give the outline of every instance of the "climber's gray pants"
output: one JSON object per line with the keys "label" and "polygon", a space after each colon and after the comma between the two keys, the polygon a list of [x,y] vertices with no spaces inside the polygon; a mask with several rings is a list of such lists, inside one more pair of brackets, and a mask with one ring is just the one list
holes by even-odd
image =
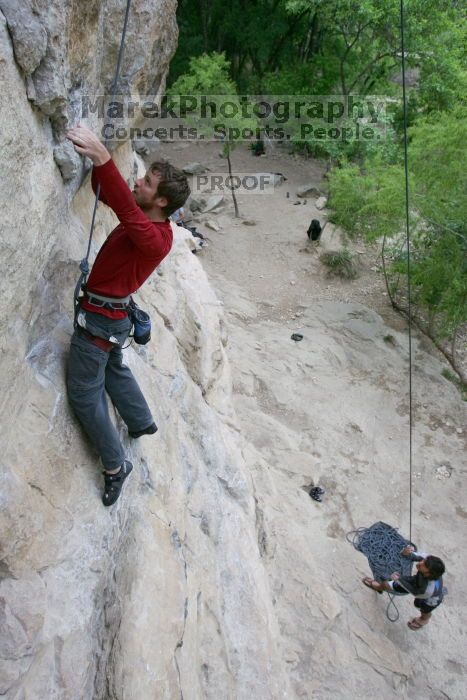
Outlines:
{"label": "climber's gray pants", "polygon": [[118,433],[112,422],[109,414],[106,390],[114,405],[131,432],[143,430],[153,422],[152,415],[141,391],[129,368],[122,361],[122,351],[118,346],[107,352],[95,345],[78,328],[72,336],[67,375],[67,384],[69,401],[84,429],[100,455],[104,469],[113,470],[123,463],[125,455]]}

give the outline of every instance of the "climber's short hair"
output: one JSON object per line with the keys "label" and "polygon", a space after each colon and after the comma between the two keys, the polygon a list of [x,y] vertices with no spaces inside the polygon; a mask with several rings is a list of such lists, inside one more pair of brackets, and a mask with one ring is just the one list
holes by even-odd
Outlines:
{"label": "climber's short hair", "polygon": [[150,166],[150,171],[154,174],[160,175],[156,196],[167,198],[167,206],[162,209],[163,213],[168,217],[175,211],[183,206],[190,194],[190,190],[187,178],[183,171],[177,168],[166,161],[155,161]]}
{"label": "climber's short hair", "polygon": [[444,574],[445,570],[445,566],[442,560],[435,556],[431,555],[425,558],[425,563],[430,573],[430,577],[432,580],[436,580],[440,578]]}

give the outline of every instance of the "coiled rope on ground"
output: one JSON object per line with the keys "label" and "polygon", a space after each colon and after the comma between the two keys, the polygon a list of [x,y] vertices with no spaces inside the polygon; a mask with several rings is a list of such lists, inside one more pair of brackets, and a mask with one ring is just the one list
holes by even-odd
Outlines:
{"label": "coiled rope on ground", "polygon": [[[379,582],[389,580],[394,572],[398,572],[403,576],[410,576],[412,569],[412,561],[401,555],[401,551],[408,545],[414,544],[407,540],[393,527],[380,521],[367,528],[362,527],[347,533],[346,538],[355,548],[366,556],[375,580]],[[390,600],[387,607],[386,614],[390,621],[396,621],[399,617],[399,613],[394,601],[395,594],[388,593]],[[394,608],[395,612],[391,617],[390,608]]]}

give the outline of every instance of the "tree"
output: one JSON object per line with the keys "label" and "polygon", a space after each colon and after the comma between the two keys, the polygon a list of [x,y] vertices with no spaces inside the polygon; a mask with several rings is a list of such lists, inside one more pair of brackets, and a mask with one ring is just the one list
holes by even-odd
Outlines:
{"label": "tree", "polygon": [[239,106],[238,112],[232,116],[213,117],[209,116],[200,121],[199,115],[187,116],[187,122],[195,128],[199,139],[214,140],[222,142],[223,154],[227,160],[230,179],[230,188],[235,210],[235,217],[239,216],[238,203],[235,194],[231,158],[231,153],[238,142],[256,133],[256,120],[243,117],[237,93],[235,84],[229,76],[229,63],[223,54],[214,53],[209,55],[205,54],[191,59],[188,72],[178,78],[167,93],[172,96],[178,95],[193,96],[209,96],[209,101],[216,105],[216,114],[222,114],[224,104],[228,103]]}
{"label": "tree", "polygon": [[[379,89],[391,89],[390,79],[400,63],[400,0],[259,0],[232,0],[228,4],[221,0],[179,0],[177,15],[181,37],[178,50],[171,66],[171,81],[187,71],[190,58],[205,53],[224,52],[231,65],[231,74],[241,91],[260,92],[264,90],[264,80],[270,80],[272,75],[293,71],[301,65],[307,68],[302,75],[304,88],[312,91],[317,81],[328,92],[369,94]],[[462,51],[465,44],[465,12],[461,2],[450,0],[405,0],[406,57],[409,65],[419,67],[427,89],[426,98],[439,109],[452,104],[461,75],[459,68],[463,61]]]}
{"label": "tree", "polygon": [[[327,55],[337,56],[339,64],[339,87],[342,94],[368,94],[385,83],[400,63],[401,38],[400,29],[400,0],[341,0],[288,0],[286,7],[289,12],[299,16],[307,9],[313,16],[315,24],[321,27],[321,49]],[[461,9],[450,0],[405,0],[405,24],[407,60],[409,65],[419,66],[426,62],[437,61],[439,56],[446,54],[446,48],[452,46],[451,41],[456,37],[460,39],[459,22],[466,22]],[[447,76],[451,77],[449,66],[445,66]]]}
{"label": "tree", "polygon": [[[427,312],[427,332],[438,343],[447,338],[451,338],[450,358],[457,371],[461,373],[456,361],[456,339],[461,325],[467,323],[467,197],[467,173],[460,155],[467,138],[467,108],[460,106],[451,113],[434,113],[415,124],[409,131],[410,141],[408,156],[410,171],[411,280],[413,301]],[[378,156],[366,162],[363,169],[353,164],[333,171],[330,176],[331,199],[330,206],[334,208],[333,221],[353,232],[361,232],[370,238],[382,237],[390,242],[384,248],[392,247],[392,264],[390,270],[390,290],[394,303],[400,306],[405,292],[396,285],[397,280],[407,272],[405,238],[401,233],[405,228],[405,189],[403,168],[399,164],[389,165]]]}

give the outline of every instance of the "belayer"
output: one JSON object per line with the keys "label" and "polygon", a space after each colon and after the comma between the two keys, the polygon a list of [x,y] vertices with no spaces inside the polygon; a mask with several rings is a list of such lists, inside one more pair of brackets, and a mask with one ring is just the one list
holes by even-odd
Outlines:
{"label": "belayer", "polygon": [[100,199],[114,211],[120,223],[109,235],[97,255],[86,285],[72,336],[67,375],[67,385],[69,401],[83,427],[99,453],[104,469],[105,486],[102,501],[105,506],[111,506],[119,497],[123,484],[134,466],[127,459],[117,431],[109,415],[106,391],[126,424],[131,438],[155,433],[157,428],[146,401],[131,371],[123,362],[122,347],[131,330],[132,323],[128,315],[132,293],[136,292],[170,251],[173,239],[172,229],[168,217],[184,204],[190,193],[187,179],[183,172],[166,162],[154,162],[143,177],[136,180],[132,193],[112,160],[109,151],[88,128],[80,125],[67,131],[67,138],[71,140],[79,154],[89,157],[93,163],[92,180],[93,190],[100,184]]}
{"label": "belayer", "polygon": [[438,557],[415,551],[413,547],[409,545],[402,550],[401,554],[416,562],[417,574],[410,576],[400,576],[396,573],[391,577],[394,580],[379,582],[367,577],[362,581],[366,586],[379,593],[384,591],[398,595],[412,594],[415,598],[414,604],[420,611],[420,616],[412,619],[407,623],[410,629],[418,630],[430,621],[431,613],[442,603],[444,592],[443,581],[442,577],[445,571],[444,562]]}

